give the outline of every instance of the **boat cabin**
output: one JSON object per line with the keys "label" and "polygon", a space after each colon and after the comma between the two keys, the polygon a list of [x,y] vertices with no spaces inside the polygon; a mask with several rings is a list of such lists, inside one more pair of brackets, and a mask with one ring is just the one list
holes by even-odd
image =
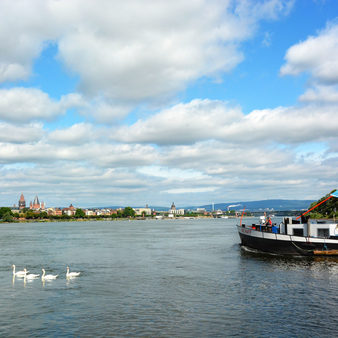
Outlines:
{"label": "boat cabin", "polygon": [[329,223],[329,221],[317,220],[313,220],[307,219],[305,224],[301,222],[303,221],[296,220],[291,217],[284,217],[282,222],[279,226],[279,233],[288,235],[299,236],[311,237],[328,238],[338,239],[338,225],[335,223]]}
{"label": "boat cabin", "polygon": [[260,224],[252,224],[251,228],[256,231],[269,232],[285,235],[305,237],[324,238],[338,239],[338,223],[330,223],[330,221],[320,220],[311,220],[308,218],[303,218],[300,220],[293,219],[292,217],[284,217],[282,222],[279,225],[275,223],[268,224],[266,220],[265,216],[260,216]]}

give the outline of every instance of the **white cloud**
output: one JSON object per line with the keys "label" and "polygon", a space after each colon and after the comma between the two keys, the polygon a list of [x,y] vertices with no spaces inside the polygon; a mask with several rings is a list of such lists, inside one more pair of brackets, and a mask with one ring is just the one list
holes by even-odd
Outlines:
{"label": "white cloud", "polygon": [[302,72],[310,72],[314,79],[323,84],[338,84],[338,24],[330,24],[326,29],[322,31],[316,36],[310,36],[304,41],[289,48],[285,56],[286,64],[282,67],[280,71],[282,75],[296,75]]}
{"label": "white cloud", "polygon": [[[130,194],[138,194],[145,190],[146,185],[143,179],[135,174],[119,170],[99,168],[78,163],[64,163],[62,167],[57,167],[53,164],[40,164],[33,167],[15,168],[6,166],[0,167],[0,184],[3,190],[10,191],[12,196],[6,203],[16,204],[21,193],[23,192],[26,199],[26,203],[33,199],[36,194],[45,202],[48,207],[55,206],[67,206],[71,203],[77,207],[83,207],[103,205],[107,206],[119,204],[127,205]],[[97,198],[98,193],[102,198],[99,202]],[[115,194],[115,198],[111,197]]]}
{"label": "white cloud", "polygon": [[68,128],[60,130],[54,130],[49,134],[49,138],[52,142],[56,142],[68,144],[78,144],[78,145],[87,143],[91,142],[95,139],[93,127],[92,125],[85,123],[79,123],[75,124]]}
{"label": "white cloud", "polygon": [[[163,150],[162,159],[162,164],[167,166],[184,169],[188,171],[199,171],[203,177],[207,179],[211,176],[216,176],[226,174],[234,177],[242,173],[253,175],[256,170],[259,174],[263,169],[267,171],[269,167],[279,168],[289,162],[292,163],[293,159],[292,152],[287,150],[281,150],[276,147],[273,147],[264,145],[228,144],[218,141],[204,141],[193,145],[175,146]],[[268,172],[264,171],[265,175]]]}
{"label": "white cloud", "polygon": [[[267,18],[273,19],[287,12],[293,1],[272,0],[255,2],[204,0],[186,2],[177,0],[173,1],[132,0],[120,1],[99,0],[94,2],[90,0],[44,0],[18,1],[2,0],[0,6],[0,82],[25,79],[30,75],[33,62],[50,41],[58,46],[59,57],[71,71],[79,74],[80,88],[92,97],[98,96],[113,99],[118,106],[132,105],[143,101],[165,99],[183,89],[192,81],[204,76],[217,77],[235,67],[244,58],[239,48],[239,43],[251,37],[254,33],[259,20]],[[112,111],[114,117],[117,111]]]}
{"label": "white cloud", "polygon": [[0,169],[0,184],[7,193],[16,191],[19,195],[23,191],[32,195],[41,194],[48,205],[63,205],[61,201],[74,202],[83,205],[105,205],[128,204],[137,205],[151,203],[166,205],[173,198],[176,204],[183,200],[185,205],[189,204],[187,196],[191,197],[197,203],[203,203],[212,196],[213,201],[235,200],[245,193],[247,198],[287,198],[302,191],[314,194],[325,189],[329,191],[336,181],[334,159],[323,152],[314,162],[311,157],[298,159],[293,149],[281,149],[277,146],[260,145],[235,143],[231,145],[220,141],[205,141],[191,145],[164,147],[157,147],[133,145],[98,143],[89,143],[84,145],[65,146],[61,143],[49,144],[45,140],[30,144],[0,144],[0,162],[4,164]]}
{"label": "white cloud", "polygon": [[110,102],[110,100],[106,100],[102,98],[98,98],[93,100],[84,112],[87,116],[94,116],[95,120],[101,123],[113,123],[125,117],[129,113],[131,109],[131,105],[125,105],[117,104],[113,102]]}
{"label": "white cloud", "polygon": [[[6,164],[17,163],[49,163],[51,162],[60,164],[60,162],[78,162],[92,164],[103,168],[114,167],[112,168],[127,167],[133,167],[151,165],[157,158],[157,154],[153,147],[146,145],[138,145],[118,144],[100,143],[92,141],[85,145],[77,140],[83,137],[81,127],[78,135],[74,137],[74,141],[72,144],[72,138],[71,133],[72,129],[52,134],[51,140],[60,142],[53,144],[44,139],[34,143],[19,144],[7,143],[6,142],[0,143],[0,163]],[[66,144],[71,142],[72,145]]]}
{"label": "white cloud", "polygon": [[221,101],[201,100],[197,99],[188,103],[176,105],[169,109],[166,109],[143,121],[141,119],[131,126],[118,128],[111,138],[126,142],[154,143],[163,145],[178,144],[187,144],[216,137],[219,137],[219,133],[227,126],[243,117],[239,108],[228,107],[226,103]]}
{"label": "white cloud", "polygon": [[141,3],[132,0],[121,2],[101,1],[100,5],[88,2],[83,5],[83,1],[63,2],[58,3],[59,15],[66,11],[70,13],[78,12],[76,16],[71,18],[72,24],[78,28],[68,32],[59,39],[59,53],[61,58],[70,69],[80,74],[81,89],[95,97],[98,93],[122,102],[139,101],[168,96],[183,88],[191,81],[199,77],[231,69],[242,60],[242,55],[237,51],[236,42],[248,37],[250,31],[239,17],[230,12],[227,2],[203,1],[185,3],[180,1],[145,1]]}
{"label": "white cloud", "polygon": [[216,190],[216,188],[214,187],[209,187],[205,188],[201,187],[203,188],[184,188],[170,189],[164,192],[166,192],[170,194],[180,194],[195,193],[212,192]]}
{"label": "white cloud", "polygon": [[335,104],[338,103],[338,90],[337,86],[316,86],[313,88],[308,89],[305,93],[300,96],[299,99],[302,102],[306,102]]}
{"label": "white cloud", "polygon": [[144,166],[152,164],[158,160],[158,154],[153,146],[134,144],[136,145],[120,144],[111,145],[109,144],[98,144],[96,147],[87,149],[91,157],[91,162],[103,167],[114,167],[112,168],[121,167],[135,167]]}
{"label": "white cloud", "polygon": [[[59,16],[66,17],[63,24],[70,20],[75,29],[69,31],[59,39],[59,53],[61,58],[70,69],[80,74],[81,89],[94,96],[98,93],[121,102],[136,102],[169,96],[185,87],[192,81],[203,76],[211,76],[228,71],[242,61],[243,57],[238,47],[238,43],[251,36],[259,19],[268,18],[275,18],[281,13],[287,12],[292,1],[285,2],[276,0],[257,2],[253,5],[249,2],[211,1],[195,1],[191,2],[173,1],[134,1],[113,2],[104,0],[99,3],[78,1],[58,2],[54,9]],[[73,17],[67,13],[77,13]]]}
{"label": "white cloud", "polygon": [[88,103],[87,101],[81,94],[77,93],[72,93],[65,95],[61,96],[60,102],[60,106],[65,110],[76,107],[79,108],[84,108],[88,107]]}
{"label": "white cloud", "polygon": [[0,142],[11,143],[19,143],[32,142],[40,140],[44,136],[43,126],[40,124],[31,124],[23,126],[18,126],[4,122],[0,122]]}
{"label": "white cloud", "polygon": [[275,142],[286,144],[324,140],[337,136],[338,122],[337,108],[335,106],[321,107],[308,105],[303,107],[278,108],[253,111],[245,116],[238,107],[233,108],[223,101],[199,100],[194,100],[185,104],[179,104],[169,109],[164,110],[145,120],[140,120],[130,126],[120,127],[111,137],[122,142],[141,143],[154,143],[160,145],[189,144],[210,139],[220,140],[230,143],[246,143]]}
{"label": "white cloud", "polygon": [[45,93],[39,89],[18,87],[17,88],[5,89],[0,89],[0,119],[12,122],[26,122],[36,120],[50,120],[63,113],[73,104],[78,104],[78,100],[74,101],[75,94],[64,95],[60,101],[56,101],[52,99]]}
{"label": "white cloud", "polygon": [[0,82],[10,81],[14,81],[20,79],[26,79],[29,77],[30,73],[30,69],[26,68],[31,68],[20,64],[15,63],[11,63],[11,64],[5,62],[1,62],[0,65]]}
{"label": "white cloud", "polygon": [[256,110],[247,115],[238,123],[234,124],[228,128],[225,138],[229,140],[233,139],[239,142],[256,142],[261,141],[266,142],[267,140],[277,142],[283,144],[289,144],[301,142],[308,142],[326,140],[337,135],[336,131],[338,126],[338,116],[336,107],[327,107],[323,110],[322,107],[308,105],[303,107],[293,107],[285,108],[281,107],[273,109]]}
{"label": "white cloud", "polygon": [[236,10],[240,15],[249,19],[251,18],[258,19],[276,19],[282,15],[288,15],[294,4],[295,0],[285,1],[276,0],[266,1],[251,1],[246,0],[238,2],[238,6]]}
{"label": "white cloud", "polygon": [[0,43],[1,47],[0,52],[0,82],[21,80],[26,79],[31,75],[33,60],[38,57],[44,46],[47,41],[55,38],[56,34],[54,22],[49,10],[50,1],[30,0],[31,1],[19,0],[17,1],[5,0],[0,1]]}
{"label": "white cloud", "polygon": [[138,168],[138,172],[148,176],[165,178],[168,179],[173,179],[182,181],[188,178],[193,179],[197,179],[202,177],[204,175],[200,172],[195,170],[184,170],[176,168],[172,168],[157,166],[154,165],[152,166]]}

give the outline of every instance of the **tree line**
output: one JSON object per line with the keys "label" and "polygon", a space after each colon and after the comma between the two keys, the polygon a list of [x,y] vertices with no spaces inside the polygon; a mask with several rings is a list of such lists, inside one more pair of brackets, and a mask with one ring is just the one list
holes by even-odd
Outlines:
{"label": "tree line", "polygon": [[31,210],[26,208],[18,213],[13,213],[9,207],[0,207],[0,219],[4,222],[14,222],[21,219],[30,220],[59,220],[86,219],[105,219],[128,218],[135,217],[135,212],[133,208],[127,207],[122,210],[117,210],[115,214],[109,215],[86,215],[83,209],[80,208],[76,209],[75,214],[71,216],[66,214],[58,215],[53,215],[49,214],[45,211],[39,212],[35,212]]}

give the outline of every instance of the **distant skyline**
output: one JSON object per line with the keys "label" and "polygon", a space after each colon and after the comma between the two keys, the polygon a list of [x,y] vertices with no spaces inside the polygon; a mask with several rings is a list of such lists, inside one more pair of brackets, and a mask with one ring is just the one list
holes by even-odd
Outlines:
{"label": "distant skyline", "polygon": [[214,0],[172,1],[128,0],[120,1],[98,0],[2,0],[0,6],[0,205],[16,205],[21,193],[28,197],[37,195],[49,205],[68,205],[75,202],[82,207],[117,205],[169,205],[172,201],[181,206],[272,199],[300,199],[317,200],[337,187],[338,149],[338,2],[334,0],[290,0],[220,1]]}
{"label": "distant skyline", "polygon": [[314,200],[297,200],[275,199],[266,200],[246,201],[230,201],[226,203],[212,203],[201,205],[195,205],[191,204],[187,205],[175,205],[175,201],[165,205],[133,205],[126,203],[129,205],[111,205],[97,206],[93,205],[89,207],[85,205],[78,205],[77,201],[74,201],[68,205],[64,204],[60,205],[48,205],[42,200],[40,204],[39,197],[37,194],[34,198],[27,198],[21,193],[20,198],[17,202],[10,203],[6,206],[15,207],[20,209],[27,208],[36,210],[40,209],[59,208],[71,207],[87,209],[96,208],[101,208],[116,209],[130,206],[134,208],[154,208],[157,210],[168,210],[173,207],[180,209],[181,208],[188,209],[186,210],[197,208],[206,208],[212,210],[220,209],[223,210],[241,210],[244,206],[246,210],[265,210],[269,209],[274,210],[296,210],[307,209]]}

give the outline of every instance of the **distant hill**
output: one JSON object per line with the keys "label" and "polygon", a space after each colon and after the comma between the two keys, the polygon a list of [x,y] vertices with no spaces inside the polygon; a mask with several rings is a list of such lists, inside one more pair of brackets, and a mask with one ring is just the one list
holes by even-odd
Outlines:
{"label": "distant hill", "polygon": [[[216,210],[220,209],[221,210],[241,210],[245,207],[249,211],[263,211],[274,210],[278,211],[295,210],[306,210],[309,208],[310,204],[314,202],[314,200],[290,200],[274,199],[269,200],[249,201],[245,201],[226,203],[214,203],[214,209]],[[212,206],[210,203],[209,205],[195,206],[186,207],[185,209],[189,209],[204,208],[208,211],[212,211]]]}
{"label": "distant hill", "polygon": [[[273,210],[278,211],[303,210],[307,210],[314,201],[315,200],[292,200],[273,199],[269,200],[249,201],[232,202],[226,203],[214,203],[214,210],[228,210],[228,208],[231,210],[241,210],[245,207],[247,211],[264,211]],[[183,208],[187,210],[196,210],[196,208],[204,208],[208,211],[212,211],[212,204],[207,205],[183,206],[176,205],[177,209]],[[157,211],[167,211],[170,209],[170,205],[166,206],[155,206],[149,205],[149,208],[153,209]],[[111,206],[106,208],[111,208],[116,209],[122,206]]]}

